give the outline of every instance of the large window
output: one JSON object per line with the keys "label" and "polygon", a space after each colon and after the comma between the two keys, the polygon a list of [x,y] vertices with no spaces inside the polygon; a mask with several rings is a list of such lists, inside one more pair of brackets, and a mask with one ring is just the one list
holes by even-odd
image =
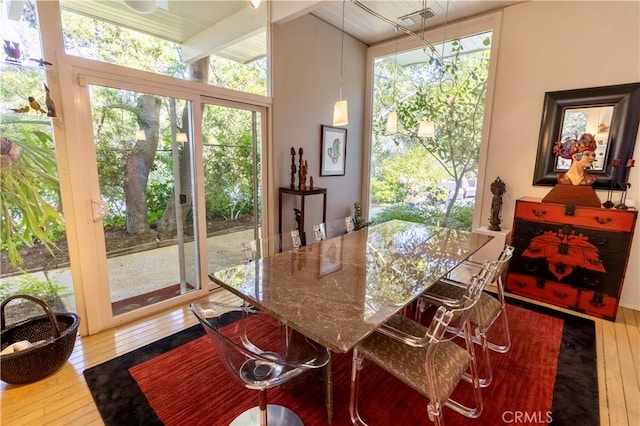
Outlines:
{"label": "large window", "polygon": [[[101,8],[120,6],[127,13],[133,13],[117,2],[112,6],[107,2],[77,2],[68,6],[85,8],[82,15],[72,10],[65,10],[61,12],[66,53],[72,55],[188,80],[201,78],[193,74],[194,68],[184,61],[183,46],[179,43],[138,31],[94,17],[90,14],[106,13]],[[208,83],[212,85],[258,95],[267,95],[266,57],[260,54],[256,57],[245,57],[231,54],[228,49],[217,53],[212,51],[201,60],[203,66],[208,68]],[[267,38],[263,36],[253,43],[265,44]],[[88,8],[92,3],[95,9]],[[204,2],[196,2],[197,5]],[[257,49],[261,52],[265,49]]]}
{"label": "large window", "polygon": [[[0,301],[13,294],[26,294],[42,298],[56,310],[75,310],[59,180],[53,126],[58,119],[55,106],[49,98],[49,89],[47,85],[35,5],[26,1],[22,8],[10,7],[6,1],[0,0],[0,24],[5,56],[0,66],[0,254]],[[7,323],[26,318],[23,309],[29,309],[28,305],[7,309]],[[33,314],[42,314],[36,310]]]}
{"label": "large window", "polygon": [[[492,34],[488,32],[454,40],[435,46],[433,50],[421,48],[387,55],[375,59],[372,150],[370,184],[370,216],[374,222],[396,218],[400,218],[464,229],[471,229],[478,176],[478,165]],[[388,116],[397,115],[397,126],[388,127]]]}

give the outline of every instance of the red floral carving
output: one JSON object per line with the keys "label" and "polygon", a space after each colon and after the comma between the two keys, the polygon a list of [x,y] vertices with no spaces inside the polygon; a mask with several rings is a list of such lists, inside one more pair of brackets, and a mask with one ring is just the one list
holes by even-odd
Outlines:
{"label": "red floral carving", "polygon": [[579,234],[572,233],[566,234],[559,230],[558,232],[548,231],[541,235],[533,238],[530,243],[528,248],[523,252],[522,256],[534,258],[546,258],[549,269],[556,277],[559,280],[572,273],[575,267],[581,267],[589,270],[601,272],[606,272],[606,271],[600,259],[598,250],[596,246],[589,242],[589,238],[581,233]]}

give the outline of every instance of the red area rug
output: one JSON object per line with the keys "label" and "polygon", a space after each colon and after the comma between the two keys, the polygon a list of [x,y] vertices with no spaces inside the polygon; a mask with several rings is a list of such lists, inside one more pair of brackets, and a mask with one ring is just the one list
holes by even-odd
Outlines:
{"label": "red area rug", "polygon": [[[508,354],[490,354],[494,370],[494,384],[483,390],[484,410],[479,420],[470,420],[446,408],[443,416],[447,425],[488,425],[515,424],[545,424],[550,417],[555,425],[570,424],[579,418],[581,425],[598,425],[599,419],[593,321],[518,302],[518,306],[508,306],[513,344]],[[219,362],[213,346],[198,325],[180,333],[86,371],[85,376],[105,424],[226,425],[241,412],[257,404],[257,391],[250,391],[235,382]],[[361,375],[360,410],[363,419],[371,425],[431,425],[426,414],[426,399],[368,361]],[[327,425],[327,420],[321,381],[309,378],[300,385],[268,390],[268,403],[285,405],[297,413],[306,425]],[[348,407],[351,364],[351,353],[333,355],[334,390],[334,426],[350,425]],[[471,401],[470,385],[463,382],[454,395],[458,400]]]}
{"label": "red area rug", "polygon": [[[223,368],[209,339],[205,336],[132,368],[130,372],[160,419],[166,425],[197,425],[228,424],[241,412],[257,404],[258,392],[245,389],[235,382]],[[551,410],[554,383],[563,321],[513,306],[510,312],[510,321],[515,335],[531,337],[519,341],[508,354],[492,357],[496,373],[495,382],[483,395],[487,401],[482,417],[484,424],[500,424],[506,410],[517,410],[530,413],[537,412],[545,413]],[[427,399],[410,389],[369,361],[362,372],[361,393],[361,416],[372,424],[424,424]],[[273,389],[268,392],[269,403],[287,405],[296,412],[307,425],[322,425],[327,423],[321,382],[312,382],[289,390]],[[351,354],[338,355],[333,358],[334,385],[335,425],[350,425],[348,407],[351,364]],[[445,409],[446,424],[468,424],[468,419]],[[464,384],[456,391],[458,399],[472,401],[471,387]]]}

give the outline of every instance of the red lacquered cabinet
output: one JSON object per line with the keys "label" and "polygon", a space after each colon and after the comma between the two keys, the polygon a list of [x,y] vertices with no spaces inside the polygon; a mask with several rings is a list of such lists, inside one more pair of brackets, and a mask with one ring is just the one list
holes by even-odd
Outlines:
{"label": "red lacquered cabinet", "polygon": [[544,203],[532,198],[517,199],[512,234],[512,245],[516,248],[510,262],[506,284],[507,291],[527,297],[613,321],[616,315],[637,216],[636,209],[620,210]]}

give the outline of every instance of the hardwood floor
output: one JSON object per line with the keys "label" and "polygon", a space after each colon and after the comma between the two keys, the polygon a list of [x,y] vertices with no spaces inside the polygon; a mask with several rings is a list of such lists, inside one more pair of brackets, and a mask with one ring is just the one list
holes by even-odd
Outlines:
{"label": "hardwood floor", "polygon": [[[184,306],[145,319],[91,336],[77,339],[76,346],[70,359],[61,370],[43,380],[30,384],[18,386],[0,382],[1,425],[99,425],[103,423],[83,378],[83,370],[128,352],[195,324],[196,320]],[[620,307],[616,323],[595,319],[600,403],[601,426],[640,426],[640,312]],[[223,290],[214,290],[209,297],[224,301],[231,301],[233,296]]]}

